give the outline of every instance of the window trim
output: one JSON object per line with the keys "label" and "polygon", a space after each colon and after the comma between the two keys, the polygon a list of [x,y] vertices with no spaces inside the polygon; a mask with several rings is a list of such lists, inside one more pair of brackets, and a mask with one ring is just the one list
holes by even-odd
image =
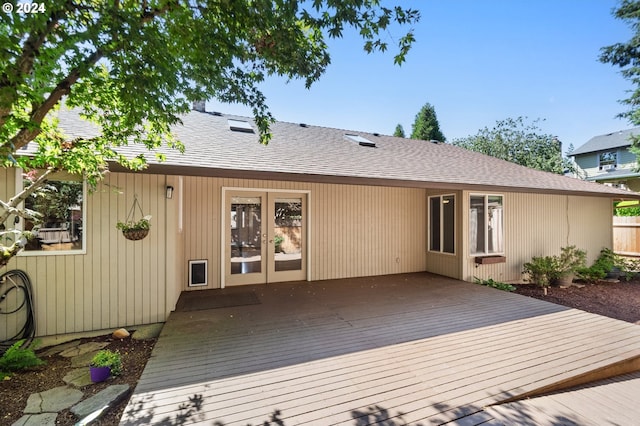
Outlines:
{"label": "window trim", "polygon": [[[615,149],[617,150],[612,150],[602,151],[597,154],[598,156],[598,170],[603,171],[601,170],[605,170],[604,167],[601,162],[601,155],[611,153],[615,155],[615,159],[612,165],[613,165],[613,169],[617,169],[619,156],[619,150]],[[605,164],[608,165],[610,164]]]}
{"label": "window trim", "polygon": [[[83,225],[82,240],[82,248],[75,250],[22,250],[16,255],[21,257],[50,256],[86,255],[87,251],[87,183],[85,179],[82,179],[83,189],[82,221]],[[23,170],[20,168],[16,168],[15,183],[16,193],[17,193],[23,190]],[[16,227],[16,229],[23,230],[25,221],[22,217]],[[53,178],[50,180],[65,180]],[[21,207],[25,206],[23,201],[20,206]]]}
{"label": "window trim", "polygon": [[[427,252],[452,256],[456,256],[457,252],[457,247],[458,245],[456,240],[457,234],[456,230],[457,228],[457,214],[455,207],[457,198],[455,193],[445,193],[447,194],[431,195],[427,197],[428,209],[428,225]],[[444,204],[441,200],[445,197],[453,197],[454,204],[453,219],[453,252],[448,252],[444,251],[444,231],[443,226],[444,216],[443,212],[444,208]],[[432,231],[431,224],[431,199],[436,198],[440,199],[439,205],[440,211],[440,222],[439,226],[440,230],[440,250],[435,250],[431,249],[431,235]]]}
{"label": "window trim", "polygon": [[503,213],[502,232],[503,247],[502,251],[491,253],[487,251],[489,238],[488,235],[488,215],[489,211],[488,206],[488,197],[501,197],[503,212],[505,207],[505,198],[504,194],[496,193],[469,193],[469,209],[468,207],[469,215],[468,222],[470,222],[471,197],[483,197],[484,201],[484,220],[485,224],[484,229],[484,240],[485,246],[482,251],[471,253],[471,247],[470,226],[467,235],[469,239],[468,243],[469,245],[469,257],[475,258],[475,257],[498,256],[505,256],[505,236],[504,215]]}

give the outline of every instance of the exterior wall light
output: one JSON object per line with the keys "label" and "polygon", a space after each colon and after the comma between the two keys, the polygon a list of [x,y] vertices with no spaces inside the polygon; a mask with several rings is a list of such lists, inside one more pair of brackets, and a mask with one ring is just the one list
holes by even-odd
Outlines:
{"label": "exterior wall light", "polygon": [[173,186],[166,186],[166,197],[167,199],[171,199],[172,198],[174,189]]}

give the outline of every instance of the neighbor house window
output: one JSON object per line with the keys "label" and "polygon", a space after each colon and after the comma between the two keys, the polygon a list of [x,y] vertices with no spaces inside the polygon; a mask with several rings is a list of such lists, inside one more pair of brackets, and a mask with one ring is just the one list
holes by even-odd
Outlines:
{"label": "neighbor house window", "polygon": [[[25,200],[24,207],[40,214],[40,221],[35,221],[21,218],[20,229],[33,232],[33,237],[27,244],[23,253],[28,254],[73,254],[85,251],[85,234],[84,230],[86,191],[84,182],[70,175],[59,175],[49,180],[39,189]],[[28,175],[22,175],[17,181],[19,186],[18,190],[27,187],[32,183]]]}
{"label": "neighbor house window", "polygon": [[470,200],[469,225],[470,235],[469,234],[470,255],[489,255],[500,254],[504,252],[504,225],[503,202],[503,196],[499,195],[471,195]]}
{"label": "neighbor house window", "polygon": [[455,199],[454,195],[444,195],[429,197],[429,251],[455,254]]}
{"label": "neighbor house window", "polygon": [[608,152],[603,152],[599,154],[599,170],[609,170],[613,169],[617,167],[617,151],[606,151]]}

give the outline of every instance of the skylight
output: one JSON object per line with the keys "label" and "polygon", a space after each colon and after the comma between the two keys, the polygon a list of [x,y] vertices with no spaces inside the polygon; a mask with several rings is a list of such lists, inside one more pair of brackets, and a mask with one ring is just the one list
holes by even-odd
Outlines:
{"label": "skylight", "polygon": [[228,119],[228,123],[229,127],[230,130],[235,131],[249,133],[254,133],[254,131],[250,123],[246,121],[237,120],[233,119]]}
{"label": "skylight", "polygon": [[368,147],[376,147],[375,143],[359,135],[351,134],[345,134],[345,138],[346,138],[351,141],[356,142],[361,146]]}

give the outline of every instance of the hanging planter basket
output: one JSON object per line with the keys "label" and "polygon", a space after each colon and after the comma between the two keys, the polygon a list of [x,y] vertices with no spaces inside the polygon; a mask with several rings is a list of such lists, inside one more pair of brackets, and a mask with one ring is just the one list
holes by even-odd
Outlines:
{"label": "hanging planter basket", "polygon": [[141,229],[139,230],[131,229],[129,230],[124,230],[122,231],[123,235],[126,239],[134,241],[143,239],[144,238],[148,235],[149,231],[148,229]]}
{"label": "hanging planter basket", "polygon": [[[122,231],[123,235],[126,239],[134,241],[144,239],[149,233],[151,215],[144,216],[142,210],[138,201],[137,196],[134,196],[133,204],[128,214],[126,222],[118,222],[116,227]],[[136,221],[136,211],[139,211],[140,215],[140,219]]]}

